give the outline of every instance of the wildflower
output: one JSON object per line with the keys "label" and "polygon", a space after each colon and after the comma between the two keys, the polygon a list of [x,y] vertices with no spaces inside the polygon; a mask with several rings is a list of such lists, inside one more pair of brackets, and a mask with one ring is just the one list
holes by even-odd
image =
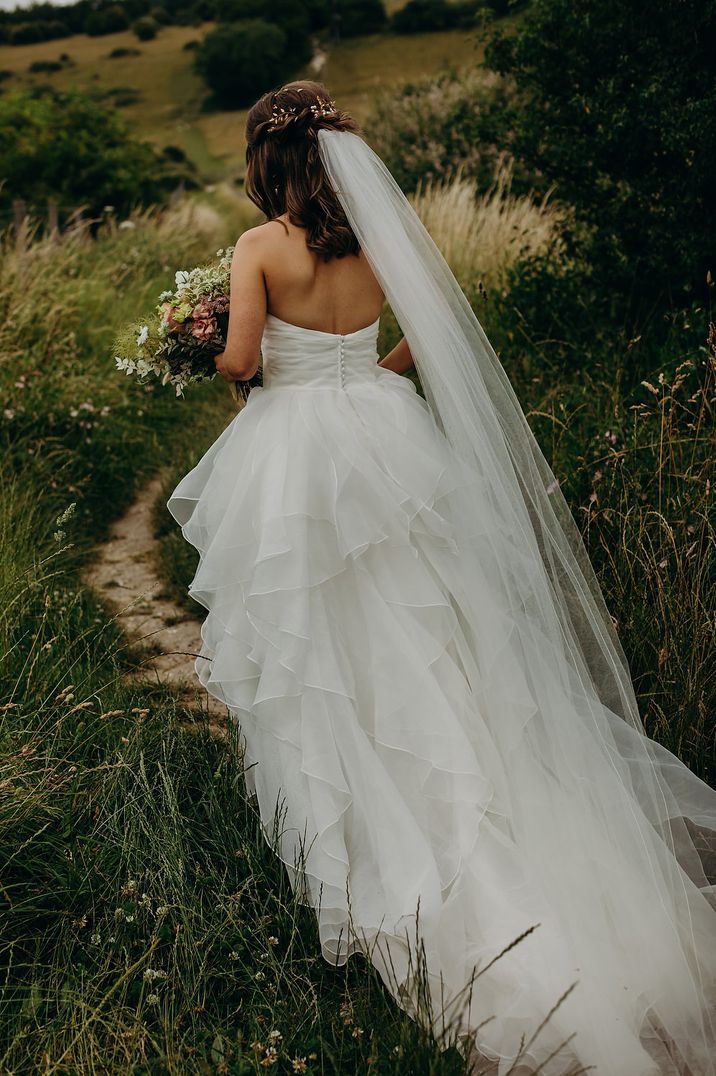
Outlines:
{"label": "wildflower", "polygon": [[265,1055],[260,1063],[261,1067],[269,1068],[278,1061],[278,1053],[274,1046],[268,1046]]}
{"label": "wildflower", "polygon": [[364,1033],[363,1029],[359,1026],[355,1026],[352,1030],[352,1036],[357,1039],[362,1037]]}
{"label": "wildflower", "polygon": [[144,981],[151,982],[157,979],[167,979],[167,973],[161,969],[146,968],[143,974]]}
{"label": "wildflower", "polygon": [[175,273],[175,283],[178,294],[185,289],[189,281],[189,273],[186,271],[180,270]]}
{"label": "wildflower", "polygon": [[149,336],[149,329],[147,325],[143,325],[137,337],[137,344],[140,348],[145,344]]}
{"label": "wildflower", "polygon": [[120,230],[132,230],[136,229],[136,222],[129,220],[123,220],[118,226]]}
{"label": "wildflower", "polygon": [[256,981],[263,981],[266,977],[264,972],[263,971],[260,971],[256,972],[254,977]]}
{"label": "wildflower", "polygon": [[15,415],[15,411],[11,408],[5,408],[3,413],[5,418],[9,421],[13,419]]}
{"label": "wildflower", "polygon": [[268,1034],[267,1038],[274,1044],[278,1042],[282,1037],[282,1033],[276,1029],[272,1029]]}
{"label": "wildflower", "polygon": [[238,952],[232,950],[229,954],[229,960],[234,961],[238,960],[239,956]]}
{"label": "wildflower", "polygon": [[607,430],[604,435],[604,440],[613,446],[617,441],[617,435],[610,430]]}
{"label": "wildflower", "polygon": [[158,994],[152,993],[147,996],[146,1001],[149,1006],[154,1006],[158,1004],[160,999]]}
{"label": "wildflower", "polygon": [[268,940],[268,944],[272,946],[275,946],[279,944],[279,939],[275,936],[269,936],[267,940]]}
{"label": "wildflower", "polygon": [[305,1073],[307,1070],[306,1058],[304,1057],[301,1058],[297,1057],[292,1059],[292,1069],[294,1073]]}
{"label": "wildflower", "polygon": [[92,944],[97,945],[101,945],[101,936],[99,932],[96,932],[91,935],[90,941],[91,939]]}

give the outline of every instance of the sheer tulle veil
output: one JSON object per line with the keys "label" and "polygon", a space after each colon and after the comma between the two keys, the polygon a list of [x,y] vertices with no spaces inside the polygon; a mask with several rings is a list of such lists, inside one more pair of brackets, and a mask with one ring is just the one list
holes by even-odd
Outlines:
{"label": "sheer tulle veil", "polygon": [[[318,131],[320,158],[363,250],[383,288],[411,350],[429,408],[472,482],[457,483],[450,507],[465,554],[460,573],[460,611],[473,646],[476,705],[482,705],[509,771],[511,788],[496,788],[496,813],[502,811],[513,838],[525,849],[541,849],[530,868],[569,932],[608,923],[612,938],[639,936],[636,879],[646,879],[661,933],[652,943],[670,950],[663,969],[681,967],[684,999],[681,1012],[664,1012],[654,971],[644,952],[643,1000],[679,1047],[707,1072],[716,1039],[713,1016],[716,933],[716,792],[644,732],[625,656],[576,525],[554,475],[539,448],[508,379],[477,318],[441,254],[381,159],[354,132]],[[485,495],[474,499],[476,476]],[[490,592],[490,611],[485,608],[485,579]]]}

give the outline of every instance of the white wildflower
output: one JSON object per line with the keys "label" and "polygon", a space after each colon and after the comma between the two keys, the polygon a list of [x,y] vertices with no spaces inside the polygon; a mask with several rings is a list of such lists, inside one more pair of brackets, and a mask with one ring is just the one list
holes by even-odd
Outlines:
{"label": "white wildflower", "polygon": [[137,338],[137,344],[140,348],[145,344],[149,336],[149,329],[147,325],[143,325],[141,328]]}

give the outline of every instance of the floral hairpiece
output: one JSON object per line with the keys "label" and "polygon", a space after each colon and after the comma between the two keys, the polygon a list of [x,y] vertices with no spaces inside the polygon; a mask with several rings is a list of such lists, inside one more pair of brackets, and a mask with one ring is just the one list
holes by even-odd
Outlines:
{"label": "floral hairpiece", "polygon": [[[295,115],[298,110],[296,106],[292,106],[285,108],[274,104],[271,115],[272,121],[271,125],[266,129],[271,133],[283,125],[291,115]],[[332,100],[319,98],[316,103],[309,106],[310,111],[313,113],[314,117],[330,115],[337,111],[335,104]]]}

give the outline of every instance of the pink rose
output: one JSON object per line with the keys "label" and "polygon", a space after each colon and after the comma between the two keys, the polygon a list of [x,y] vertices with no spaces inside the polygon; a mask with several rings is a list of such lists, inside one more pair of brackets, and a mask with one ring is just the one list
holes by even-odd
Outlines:
{"label": "pink rose", "polygon": [[191,331],[193,336],[200,341],[208,341],[217,331],[218,327],[216,319],[210,315],[206,315],[198,317],[195,312]]}

